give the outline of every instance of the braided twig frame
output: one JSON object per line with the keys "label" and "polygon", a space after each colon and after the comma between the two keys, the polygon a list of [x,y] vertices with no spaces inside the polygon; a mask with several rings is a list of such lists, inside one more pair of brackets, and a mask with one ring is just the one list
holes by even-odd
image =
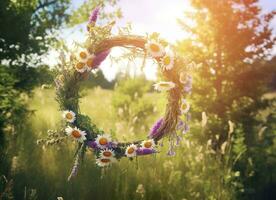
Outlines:
{"label": "braided twig frame", "polygon": [[[91,70],[97,68],[106,57],[94,66],[89,66],[91,69],[80,72],[78,69],[73,70],[77,60],[73,53],[70,57],[70,62],[66,62],[64,57],[61,57],[61,62],[59,73],[55,80],[56,86],[56,100],[58,101],[61,111],[72,111],[75,115],[75,119],[66,124],[70,128],[74,127],[86,133],[85,139],[78,143],[78,147],[75,156],[75,161],[70,175],[68,179],[76,175],[80,161],[84,154],[87,146],[94,150],[95,154],[98,159],[105,149],[100,146],[99,143],[95,144],[96,138],[106,132],[99,129],[91,120],[88,116],[81,114],[79,106],[79,96],[80,85],[82,81],[87,79]],[[187,111],[184,112],[185,116],[185,120],[181,119],[183,115],[183,106],[186,103],[185,96],[190,93],[191,87],[191,77],[188,73],[189,69],[187,60],[178,55],[174,54],[173,61],[173,65],[170,69],[163,68],[162,73],[163,77],[167,83],[174,85],[168,91],[166,110],[163,118],[156,123],[154,127],[154,134],[153,131],[146,137],[155,143],[168,135],[170,142],[170,152],[174,143],[175,138],[177,143],[180,137],[176,130],[181,130],[184,134],[189,129],[187,125],[189,118]],[[94,26],[97,18],[98,11],[97,7],[92,13],[88,25],[89,37],[86,43],[85,47],[89,54],[97,56],[103,54],[108,55],[112,48],[118,47],[138,49],[145,53],[145,59],[148,54],[147,44],[153,39],[159,39],[155,36],[145,37],[134,35],[127,35],[111,36],[110,31],[110,24],[106,26],[100,27]],[[142,141],[122,142],[113,142],[113,141],[105,147],[115,153],[114,157],[118,159],[126,156],[126,150],[132,145],[136,145],[137,149],[135,156],[145,155],[149,154],[156,153],[155,149],[147,148],[143,149]],[[160,67],[165,55],[158,57],[152,57]],[[66,134],[66,128],[61,131]],[[167,43],[160,40],[160,43]],[[60,137],[63,139],[66,137]]]}
{"label": "braided twig frame", "polygon": [[[166,110],[161,127],[157,131],[159,132],[150,139],[154,139],[157,142],[169,133],[173,132],[178,122],[180,100],[183,93],[183,85],[179,81],[179,70],[183,64],[184,61],[181,58],[177,57],[175,59],[175,67],[171,70],[163,72],[165,78],[176,83],[176,87],[168,91],[168,102],[166,106]],[[71,76],[65,75],[65,77],[68,77],[66,87],[57,89],[57,99],[61,106],[61,110],[72,110],[76,112],[76,113],[80,113],[78,104],[79,90],[79,83],[87,78],[89,72],[81,73],[76,72]],[[115,47],[127,47],[138,48],[145,51],[145,45],[147,41],[144,37],[131,35],[126,35],[124,36],[116,36],[105,39],[96,46],[95,51],[95,55]],[[132,142],[125,142],[127,143],[119,142],[118,145],[121,146],[126,146],[133,143],[135,144],[141,141],[134,141]],[[73,101],[64,101],[64,99],[70,99]],[[85,130],[85,127],[78,126],[79,128],[83,128]],[[90,133],[90,135],[95,135],[95,133]],[[92,126],[96,126],[93,123]],[[76,123],[75,125],[80,125]],[[88,130],[85,131],[90,132]],[[88,141],[92,139],[90,138]]]}

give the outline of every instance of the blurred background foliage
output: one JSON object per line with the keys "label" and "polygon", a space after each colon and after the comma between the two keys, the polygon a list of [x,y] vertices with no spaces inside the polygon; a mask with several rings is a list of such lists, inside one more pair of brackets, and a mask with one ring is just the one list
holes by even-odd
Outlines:
{"label": "blurred background foliage", "polygon": [[[70,0],[0,0],[0,7],[0,180],[0,199],[56,199],[60,197],[67,199],[206,199],[214,200],[241,199],[276,199],[276,118],[276,67],[276,59],[271,52],[275,40],[270,23],[276,12],[262,14],[255,0],[225,0],[220,2],[213,0],[190,0],[194,10],[184,13],[193,23],[180,19],[178,24],[192,36],[177,42],[176,47],[177,51],[198,63],[202,63],[194,75],[193,94],[190,100],[192,104],[192,118],[191,131],[185,136],[174,157],[168,157],[165,152],[167,148],[166,144],[159,154],[138,159],[131,162],[124,158],[109,170],[100,170],[94,164],[92,152],[88,152],[77,178],[67,183],[67,177],[72,164],[75,145],[72,141],[66,141],[54,147],[36,145],[36,140],[41,137],[45,137],[48,129],[56,129],[61,120],[52,86],[54,70],[42,63],[42,57],[50,48],[64,45],[58,35],[58,30],[78,25],[86,21],[91,10],[97,5],[114,8],[112,12],[104,12],[101,17],[104,20],[115,20],[124,16],[116,1],[85,1],[78,9],[70,10]],[[96,74],[91,74],[87,82],[83,84],[81,106],[82,112],[89,115],[94,122],[107,131],[113,130],[119,140],[130,140],[145,137],[152,123],[162,115],[165,109],[166,95],[152,92],[152,82],[141,76],[132,78],[127,75],[118,75],[114,81],[108,82],[99,70]]]}

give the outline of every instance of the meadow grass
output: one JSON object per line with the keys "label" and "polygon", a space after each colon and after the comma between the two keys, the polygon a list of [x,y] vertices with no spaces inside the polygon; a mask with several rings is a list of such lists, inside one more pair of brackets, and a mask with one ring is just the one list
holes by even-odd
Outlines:
{"label": "meadow grass", "polygon": [[[131,162],[127,158],[123,158],[109,169],[99,169],[95,164],[93,153],[88,150],[85,158],[80,168],[79,174],[71,181],[67,183],[67,177],[73,164],[73,156],[76,146],[74,142],[70,139],[62,145],[55,147],[44,147],[36,145],[36,139],[42,137],[46,137],[48,129],[56,129],[61,120],[61,113],[55,100],[54,90],[48,88],[47,90],[39,88],[35,90],[33,98],[29,101],[29,107],[35,111],[28,121],[30,125],[24,132],[20,145],[23,149],[19,156],[19,169],[16,177],[18,181],[16,195],[23,195],[24,191],[30,191],[35,190],[37,195],[38,199],[56,199],[59,195],[65,199],[84,199],[121,199],[119,200],[139,199],[221,199],[219,195],[223,195],[223,199],[233,199],[229,188],[221,188],[221,179],[223,171],[218,161],[209,156],[207,145],[201,146],[195,142],[190,142],[191,136],[186,135],[181,145],[177,148],[176,156],[170,157],[166,155],[167,149],[166,140],[163,148],[159,147],[160,153],[150,156],[145,156],[135,159]],[[125,124],[116,119],[115,111],[112,106],[112,99],[113,91],[97,88],[83,92],[83,98],[81,98],[80,107],[81,112],[90,116],[93,121],[107,132],[111,129],[115,130],[118,138],[122,138],[130,140],[140,138],[145,138],[147,133],[139,133],[129,136],[127,131],[120,123]],[[165,99],[164,95],[155,93],[148,93],[145,98],[154,103],[156,110],[148,120],[148,127],[164,112],[165,104]]]}

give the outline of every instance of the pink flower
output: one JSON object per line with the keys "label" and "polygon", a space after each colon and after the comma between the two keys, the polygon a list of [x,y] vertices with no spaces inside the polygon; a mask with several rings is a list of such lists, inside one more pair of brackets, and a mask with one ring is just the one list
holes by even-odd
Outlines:
{"label": "pink flower", "polygon": [[95,55],[95,57],[93,61],[93,68],[95,68],[99,66],[106,58],[109,54],[110,52],[110,50],[106,50],[104,51],[99,53]]}
{"label": "pink flower", "polygon": [[163,118],[160,118],[159,120],[155,122],[155,123],[152,127],[150,132],[149,135],[150,138],[156,138],[157,135],[158,137],[159,132],[158,131],[161,126],[163,122]]}
{"label": "pink flower", "polygon": [[100,7],[96,7],[91,13],[91,14],[89,18],[89,24],[94,23],[96,22],[99,14]]}

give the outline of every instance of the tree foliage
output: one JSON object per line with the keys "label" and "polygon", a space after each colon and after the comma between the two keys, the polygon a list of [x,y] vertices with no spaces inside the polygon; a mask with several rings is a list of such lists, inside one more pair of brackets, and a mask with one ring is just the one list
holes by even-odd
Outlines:
{"label": "tree foliage", "polygon": [[[244,162],[254,156],[253,163],[257,160],[253,153],[258,145],[258,130],[263,126],[267,127],[266,132],[272,132],[274,123],[266,117],[258,118],[265,109],[273,109],[273,100],[275,103],[275,98],[267,99],[263,98],[264,94],[270,92],[273,76],[275,73],[275,59],[267,61],[271,56],[272,49],[276,39],[270,26],[271,21],[275,15],[275,11],[263,14],[257,0],[250,0],[246,1],[236,0],[225,0],[221,1],[209,0],[190,0],[193,10],[186,13],[186,18],[179,21],[182,27],[189,33],[191,37],[178,43],[178,49],[190,59],[203,65],[197,69],[194,83],[193,106],[196,119],[200,119],[202,111],[205,111],[211,120],[209,126],[209,137],[213,138],[215,134],[220,133],[218,142],[214,145],[214,149],[220,149],[227,136],[227,121],[231,120],[238,126],[241,131],[238,138],[242,139],[249,148],[242,162],[237,163],[236,167],[243,171],[242,176],[248,187],[245,192],[248,196],[251,191],[258,192],[253,182],[246,182],[252,179],[246,173],[248,162]],[[275,115],[271,114],[268,117],[275,119]],[[265,148],[271,148],[272,143]],[[254,169],[259,171],[261,167]]]}
{"label": "tree foliage", "polygon": [[12,187],[10,183],[3,187],[2,182],[3,177],[10,179],[11,168],[10,165],[12,157],[18,153],[15,149],[16,145],[16,139],[20,130],[23,125],[29,111],[26,106],[27,96],[35,86],[43,81],[49,80],[50,74],[49,69],[41,65],[41,57],[49,48],[52,43],[56,41],[55,36],[55,31],[67,20],[68,16],[65,11],[68,7],[69,0],[1,0],[0,3],[0,90],[0,149],[1,153],[0,158],[0,173],[1,177],[0,188],[0,199],[5,198],[5,193],[7,189],[9,192]]}
{"label": "tree foliage", "polygon": [[[1,29],[0,36],[0,50],[1,48],[0,59],[4,59],[10,61],[13,65],[21,58],[20,62],[25,63],[34,58],[34,55],[40,55],[46,52],[50,45],[55,39],[54,32],[68,19],[68,14],[65,12],[68,7],[69,0],[19,0],[17,1],[5,0],[0,1],[0,25]],[[26,58],[31,55],[30,59]]]}

